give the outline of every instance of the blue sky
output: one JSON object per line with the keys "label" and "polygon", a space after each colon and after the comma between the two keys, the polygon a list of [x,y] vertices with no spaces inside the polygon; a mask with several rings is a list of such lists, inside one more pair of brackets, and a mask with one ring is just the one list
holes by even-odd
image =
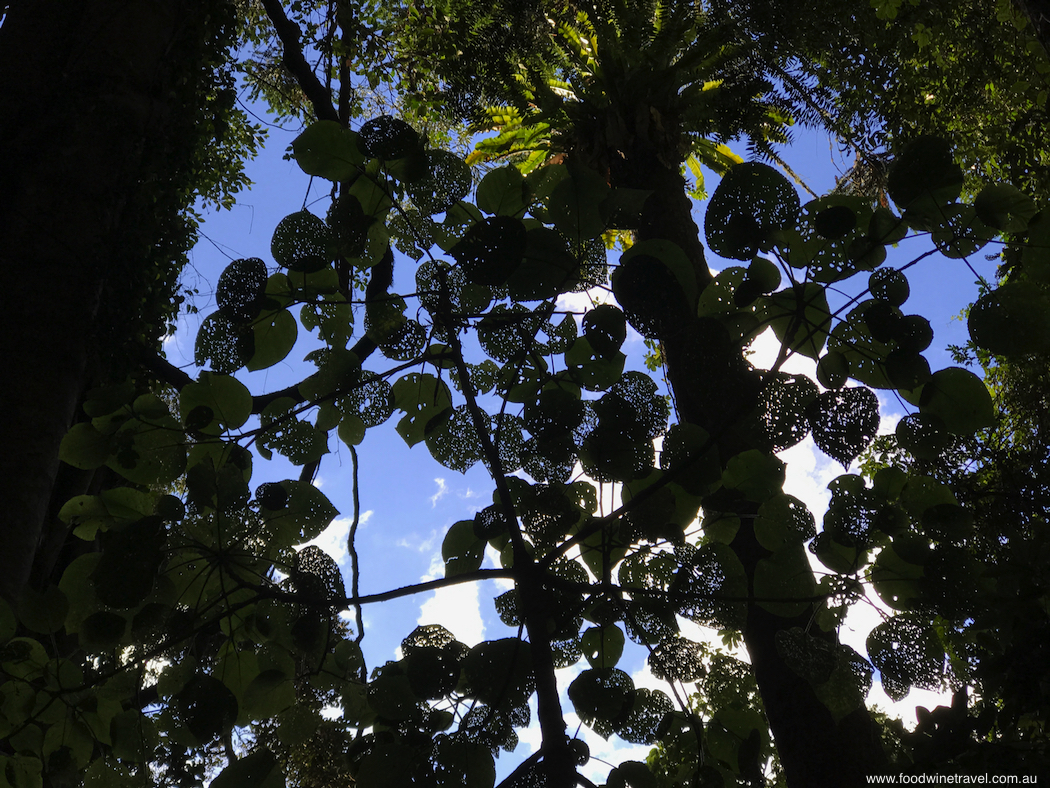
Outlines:
{"label": "blue sky", "polygon": [[[395,420],[369,431],[359,450],[361,522],[358,538],[361,593],[375,593],[441,576],[440,547],[446,528],[491,503],[492,484],[481,465],[462,475],[436,464],[422,445],[409,449],[393,430]],[[260,257],[274,270],[270,247],[271,233],[281,218],[306,206],[322,216],[327,207],[327,182],[313,183],[283,154],[300,129],[272,128],[264,152],[247,167],[254,186],[241,195],[232,210],[209,213],[182,281],[201,293],[193,301],[201,313],[182,316],[178,333],[165,345],[169,360],[195,375],[192,359],[193,337],[202,319],[214,309],[214,287],[223,268],[233,258]],[[495,616],[491,599],[505,589],[492,582],[479,586],[465,586],[366,607],[364,647],[370,668],[396,657],[398,645],[417,623],[444,623],[465,643],[513,634]],[[962,262],[934,256],[908,272],[913,294],[903,311],[927,316],[936,334],[927,355],[933,370],[952,365],[945,346],[966,341],[965,324],[955,319],[961,309],[976,298],[975,278]],[[342,565],[350,585],[345,540],[352,510],[350,454],[333,434],[316,482],[342,514],[318,542]],[[828,502],[827,483],[843,470],[806,441],[783,454],[789,466],[787,491],[806,501],[819,521]],[[849,164],[824,134],[798,131],[795,143],[781,155],[816,193],[826,193]],[[282,388],[310,373],[299,359],[313,347],[302,341],[308,334],[300,329],[301,340],[287,360],[265,371],[238,374],[255,394]],[[864,653],[863,637],[880,618],[875,608],[862,604],[843,629],[843,640]],[[253,485],[298,476],[298,470],[277,457],[273,462],[256,461]],[[591,735],[592,752],[612,760],[643,756],[649,748],[624,749],[615,737],[607,744]],[[925,239],[914,239],[891,251],[887,265],[901,266],[929,247]],[[637,648],[619,665],[644,686],[658,686],[644,671],[644,654]],[[412,260],[399,258],[394,290],[414,291]],[[904,413],[899,403],[883,398],[883,429],[890,429]],[[928,694],[916,693],[895,708],[908,720],[915,704],[937,705]],[[499,772],[505,774],[537,739],[527,732],[517,754],[501,759]],[[635,334],[624,348],[638,369],[644,346]],[[787,370],[813,374],[813,363],[796,357],[790,361]],[[984,275],[994,274],[994,263],[985,262],[983,250],[972,261]],[[758,340],[756,362],[775,353],[770,343]],[[366,367],[383,369],[382,360],[373,359]],[[602,764],[594,763],[594,776],[604,775]],[[712,193],[717,179],[710,175],[706,187]],[[563,686],[579,671],[566,671]],[[879,700],[883,708],[890,705],[884,695]],[[702,207],[695,214],[702,227]],[[715,269],[726,263],[712,258]]]}

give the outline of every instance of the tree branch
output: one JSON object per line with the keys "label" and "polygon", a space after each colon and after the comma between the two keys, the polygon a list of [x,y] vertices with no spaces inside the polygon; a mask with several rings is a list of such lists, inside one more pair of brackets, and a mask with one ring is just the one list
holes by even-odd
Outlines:
{"label": "tree branch", "polygon": [[[513,570],[503,569],[481,569],[452,577],[446,577],[402,587],[388,591],[369,595],[355,596],[323,601],[323,605],[340,604],[346,609],[359,605],[378,603],[461,584],[471,582],[495,579],[514,579]],[[305,600],[299,594],[282,590],[276,587],[244,584],[244,586],[255,591],[262,597],[300,604],[310,604],[310,600]]]}
{"label": "tree branch", "polygon": [[[158,354],[144,357],[143,368],[154,375],[157,379],[170,385],[178,391],[182,390],[185,386],[196,381],[189,374]],[[296,404],[305,402],[306,398],[299,392],[298,382],[281,390],[259,395],[253,396],[252,413],[259,414],[269,405],[278,399],[285,398],[293,399]],[[362,338],[350,349],[362,364],[377,348],[376,343],[367,336]]]}
{"label": "tree branch", "polygon": [[330,93],[314,74],[304,56],[301,41],[302,33],[297,24],[288,18],[280,0],[260,0],[282,43],[284,52],[284,63],[296,80],[311,103],[317,119],[339,122],[339,115],[332,103]]}
{"label": "tree branch", "polygon": [[525,625],[529,638],[537,696],[537,710],[542,736],[543,766],[547,785],[553,788],[572,788],[576,772],[572,752],[568,745],[564,715],[561,705],[548,626],[547,590],[544,585],[544,572],[527,551],[515,511],[515,507],[498,450],[489,432],[485,415],[478,404],[471,383],[456,325],[448,307],[450,300],[445,272],[439,269],[441,292],[442,317],[470,415],[506,515],[514,559],[513,578],[520,591]]}

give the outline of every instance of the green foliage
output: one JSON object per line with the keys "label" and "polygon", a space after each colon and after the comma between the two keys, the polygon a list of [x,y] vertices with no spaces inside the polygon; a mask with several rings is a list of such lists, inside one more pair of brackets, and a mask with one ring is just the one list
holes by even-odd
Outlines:
{"label": "green foliage", "polygon": [[[369,349],[344,350],[348,333],[326,328],[318,371],[281,397],[261,404],[227,370],[263,367],[292,351],[298,335],[279,326],[295,305],[339,291],[324,272],[340,262],[325,222],[309,214],[292,214],[275,233],[274,256],[304,279],[262,278],[254,261],[238,261],[223,275],[218,318],[249,329],[251,354],[217,342],[212,322],[203,324],[200,360],[214,366],[179,391],[177,420],[157,398],[99,393],[87,421],[66,438],[63,456],[84,468],[107,464],[133,484],[162,484],[185,472],[186,503],[125,488],[72,500],[61,512],[84,539],[100,534],[102,550],[71,564],[58,587],[26,600],[16,614],[27,631],[46,634],[66,628],[89,653],[106,654],[139,642],[178,660],[161,669],[157,701],[166,711],[155,725],[194,749],[250,721],[281,720],[274,752],[310,738],[322,723],[300,703],[302,682],[339,700],[345,726],[368,745],[352,749],[346,766],[358,782],[382,784],[420,774],[492,785],[491,748],[511,749],[539,682],[536,637],[550,649],[556,666],[588,661],[567,695],[577,714],[594,731],[687,754],[691,731],[703,731],[704,749],[719,775],[749,774],[774,754],[758,698],[726,700],[713,688],[716,674],[732,686],[745,679],[711,672],[706,648],[678,637],[672,613],[730,631],[744,625],[748,602],[787,621],[840,594],[834,583],[816,582],[806,558],[806,543],[841,583],[864,574],[897,615],[871,633],[867,654],[892,696],[943,679],[944,635],[922,622],[925,601],[962,566],[948,548],[970,539],[972,518],[943,485],[926,476],[878,477],[870,489],[856,476],[839,477],[820,533],[803,503],[783,493],[784,463],[761,448],[721,457],[716,439],[696,424],[667,425],[667,405],[648,376],[621,370],[626,321],[645,325],[647,294],[623,312],[607,304],[586,312],[580,337],[571,318],[554,321],[555,297],[579,284],[583,242],[607,229],[598,211],[606,190],[586,176],[562,177],[546,204],[529,202],[526,179],[496,170],[479,185],[480,203],[493,216],[444,220],[454,266],[429,269],[420,298],[424,342],[407,354],[380,341],[380,350],[398,364],[387,374],[362,371]],[[424,444],[440,463],[462,470],[481,460],[510,496],[447,531],[442,548],[448,583],[483,570],[485,545],[497,546],[517,588],[496,602],[504,621],[529,629],[531,645],[512,636],[468,649],[439,628],[420,629],[407,639],[402,660],[385,665],[365,684],[360,649],[330,618],[349,603],[336,566],[320,552],[302,551],[289,565],[289,548],[319,534],[337,513],[321,491],[302,480],[260,485],[252,496],[245,439],[302,465],[319,459],[332,429],[352,445],[398,410],[396,429],[409,446]],[[794,229],[811,221],[780,176],[760,168],[755,178],[724,178],[707,219],[731,198],[742,223],[754,201],[763,252],[806,277],[775,293],[777,268],[768,259],[722,273],[699,297],[698,314],[730,328],[740,345],[769,325],[784,349],[822,360],[823,377],[851,375],[892,387],[891,349],[907,346],[909,334],[874,319],[874,308],[893,310],[907,281],[899,271],[885,280],[861,318],[831,312],[825,289],[864,270],[854,265],[823,276],[835,254],[849,258],[851,245],[822,247],[807,266],[808,236]],[[878,403],[869,388],[852,386],[822,393],[804,376],[769,377],[760,421],[773,446],[789,446],[809,433],[827,454],[847,464],[872,441],[878,424]],[[838,720],[857,708],[871,682],[865,658],[802,629],[783,629],[777,647]],[[964,437],[992,423],[991,400],[980,378],[956,367],[933,373],[911,397],[922,425]],[[705,722],[674,718],[669,696],[640,689],[618,667],[626,637],[651,647],[654,673],[689,682],[707,674]],[[563,277],[539,298],[507,287],[538,224],[534,210],[567,236]],[[647,259],[661,265],[684,304],[697,301],[698,282],[676,245],[646,240],[622,256],[617,293],[630,266]],[[61,668],[31,636],[7,643],[5,669],[20,682]],[[264,747],[226,767],[217,780],[278,786],[281,768]],[[623,483],[623,510],[596,521],[592,481],[565,482],[578,460],[592,478]],[[296,155],[308,170],[328,167],[348,138],[310,131]],[[484,386],[469,365],[452,325],[476,328],[482,350],[501,366]],[[582,602],[593,576],[617,579],[628,598],[592,616]],[[853,231],[856,214],[841,201],[815,212],[817,234],[839,238]],[[747,569],[729,546],[749,505],[762,557]],[[395,177],[360,160],[360,173],[391,188],[389,207],[371,206],[379,223],[400,200],[419,197]],[[936,199],[941,174],[902,163],[915,193]],[[91,760],[77,741],[46,736],[42,753],[64,746],[83,769]],[[682,535],[702,504],[706,541],[693,546]],[[147,754],[102,738],[118,757],[135,763]],[[438,716],[465,703],[478,705],[458,720]],[[455,369],[454,388],[424,367]],[[486,288],[490,295],[467,306],[467,287]],[[498,396],[496,412],[480,406],[483,391]],[[667,431],[658,465],[651,441]],[[610,780],[642,778],[625,765]],[[562,556],[569,543],[581,544],[579,560]],[[667,325],[654,316],[648,330],[660,337]],[[526,593],[550,598],[544,605],[525,604]],[[507,476],[524,466],[535,483]],[[522,402],[521,417],[504,408]],[[444,173],[443,157],[427,159]],[[821,613],[818,628],[835,622]]]}
{"label": "green foliage", "polygon": [[197,240],[202,207],[231,208],[239,191],[248,184],[243,163],[256,154],[266,137],[266,130],[238,107],[231,53],[239,38],[237,12],[230,3],[208,0],[196,8],[167,55],[173,63],[188,63],[188,69],[167,101],[179,108],[165,125],[166,137],[145,142],[142,163],[143,170],[134,191],[125,196],[126,204],[133,207],[124,219],[129,231],[120,240],[120,254],[101,263],[105,288],[100,303],[98,349],[110,374],[118,380],[133,371],[131,350],[153,352],[162,338],[172,332],[179,306],[184,300],[178,281],[190,248]]}
{"label": "green foliage", "polygon": [[[873,200],[886,191],[886,154],[898,154],[905,143],[927,134],[950,140],[966,178],[966,189],[974,194],[991,181],[1009,182],[1031,196],[1046,196],[1050,172],[1042,138],[1050,69],[1045,31],[1035,30],[1025,15],[1026,4],[1000,0],[993,2],[964,2],[873,0],[859,9],[820,0],[788,5],[769,0],[713,3],[713,12],[731,21],[759,44],[760,57],[772,65],[793,100],[797,119],[829,127],[857,153],[855,164],[840,181],[839,191]],[[797,58],[789,64],[778,59],[788,54]]]}
{"label": "green foliage", "polygon": [[[496,755],[513,750],[535,707],[544,740],[540,758],[522,767],[522,781],[572,779],[581,751],[565,741],[555,668],[581,666],[566,695],[581,722],[598,735],[659,747],[648,763],[622,763],[609,774],[607,785],[757,784],[778,765],[765,704],[779,703],[783,687],[760,687],[747,664],[680,636],[677,616],[717,629],[738,644],[758,619],[770,623],[764,652],[837,723],[859,713],[876,669],[892,698],[948,681],[977,684],[1004,699],[991,727],[965,727],[965,746],[1004,742],[1017,721],[1041,730],[1046,707],[1022,697],[1029,622],[1045,619],[1043,576],[1030,556],[1019,574],[997,559],[1046,542],[1041,512],[1034,512],[999,544],[976,527],[998,509],[928,465],[995,424],[994,401],[982,379],[958,367],[933,372],[921,355],[932,339],[926,320],[900,312],[909,290],[904,270],[880,273],[886,245],[926,231],[949,258],[970,255],[999,232],[1035,288],[993,290],[971,313],[972,338],[986,350],[1027,357],[1040,351],[1045,259],[1014,244],[1047,235],[1031,203],[1004,186],[962,203],[963,177],[945,142],[920,135],[887,173],[895,210],[839,194],[802,205],[793,186],[765,164],[720,161],[728,171],[708,205],[705,228],[713,250],[749,264],[711,278],[689,237],[650,234],[609,265],[601,238],[613,230],[657,227],[638,176],[617,167],[678,170],[687,149],[697,156],[704,136],[750,133],[756,145],[777,138],[786,117],[759,100],[761,80],[728,77],[746,61],[731,42],[680,6],[633,4],[553,15],[554,35],[539,36],[541,7],[446,3],[412,8],[398,47],[428,46],[459,109],[504,87],[537,107],[501,111],[503,138],[486,149],[524,155],[523,167],[492,169],[476,186],[466,164],[399,120],[379,116],[356,133],[331,118],[308,124],[291,149],[305,173],[331,181],[336,197],[326,218],[298,210],[277,225],[271,251],[282,272],[268,276],[262,260],[236,260],[219,279],[218,308],[197,334],[197,380],[182,382],[174,405],[126,386],[93,393],[62,447],[62,459],[83,470],[105,467],[122,482],[64,503],[57,516],[83,544],[55,584],[0,609],[0,728],[11,743],[0,774],[19,785],[211,779],[218,785],[312,784],[494,786]],[[321,533],[339,513],[309,478],[335,433],[352,448],[397,412],[394,428],[407,445],[461,472],[482,462],[494,482],[493,504],[444,534],[442,587],[495,575],[514,583],[495,603],[500,618],[518,633],[467,646],[439,626],[420,626],[403,640],[400,657],[369,671],[359,641],[338,615],[367,601],[345,588],[339,566],[317,548],[293,549]],[[818,448],[848,467],[875,439],[880,414],[874,388],[895,392],[918,409],[900,428],[901,445],[919,459],[837,479],[820,530],[804,504],[784,493],[785,465],[774,453],[812,435]],[[233,373],[270,368],[304,344],[293,309],[311,336],[312,373],[277,394],[255,395]],[[834,631],[866,583],[895,613],[872,632],[864,657],[839,644]],[[675,412],[653,378],[624,368],[628,325],[660,346],[675,396]],[[661,691],[636,688],[625,668],[626,640],[647,649],[653,675],[697,688],[686,706]],[[352,22],[326,16],[299,31],[328,58],[360,59],[323,31],[331,22],[374,35],[369,8]],[[302,479],[257,484],[249,449],[305,467]],[[772,370],[754,371],[742,359],[748,344],[768,326],[782,347]],[[610,287],[619,302],[565,315],[559,296]],[[391,291],[394,244],[418,262],[411,294]],[[450,56],[448,31],[463,26],[465,48],[478,80],[470,84]],[[780,369],[796,353],[817,362],[817,383]],[[654,109],[629,124],[613,87]],[[907,742],[913,764],[935,761],[920,729]],[[831,308],[828,292],[854,287],[849,309]],[[530,155],[559,148],[572,154],[566,165]],[[610,484],[623,505],[598,510]],[[366,318],[355,329],[351,304],[364,301]],[[310,18],[311,4],[292,4],[299,23]],[[485,567],[488,546],[499,554],[499,570]],[[160,492],[178,479],[185,486],[177,497]],[[817,581],[807,551],[828,570]],[[242,731],[248,750],[229,758]]]}

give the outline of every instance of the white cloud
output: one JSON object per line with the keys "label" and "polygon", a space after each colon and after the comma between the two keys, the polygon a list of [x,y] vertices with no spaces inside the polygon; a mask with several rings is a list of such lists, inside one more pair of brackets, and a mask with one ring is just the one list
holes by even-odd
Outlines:
{"label": "white cloud", "polygon": [[[866,640],[870,631],[895,613],[880,599],[872,588],[867,586],[864,597],[851,606],[839,630],[839,641],[851,647],[862,655],[867,655]],[[951,691],[934,691],[915,688],[903,699],[894,702],[885,692],[877,676],[867,697],[868,708],[875,706],[893,717],[899,718],[910,730],[917,722],[915,707],[921,705],[931,709],[939,705],[951,705]]]}
{"label": "white cloud", "polygon": [[349,555],[347,547],[347,540],[352,520],[346,517],[338,517],[323,532],[313,539],[297,547],[298,550],[310,545],[317,546],[336,561],[341,567],[349,561]]}
{"label": "white cloud", "polygon": [[[433,529],[425,540],[420,541],[413,535],[414,538],[402,537],[396,543],[399,547],[412,549],[422,553],[432,550],[438,538],[438,532]],[[442,575],[439,574],[434,577]]]}
{"label": "white cloud", "polygon": [[429,499],[433,508],[437,506],[438,501],[447,495],[448,491],[448,487],[444,478],[437,477],[433,480],[437,485],[438,489],[436,493]]}
{"label": "white cloud", "polygon": [[884,393],[878,393],[881,417],[878,433],[881,435],[890,434],[894,432],[899,421],[903,418],[904,413],[898,412],[903,404]]}
{"label": "white cloud", "polygon": [[[796,445],[777,454],[787,465],[784,491],[802,500],[814,515],[819,527],[832,497],[826,485],[844,472],[858,472],[855,462],[848,471],[817,448],[810,436]],[[851,607],[839,631],[839,640],[866,657],[866,639],[871,630],[893,613],[879,598],[869,585],[863,598]],[[916,724],[915,705],[923,705],[932,708],[938,705],[950,705],[951,693],[914,689],[905,699],[895,702],[889,699],[877,679],[868,695],[868,706],[876,705],[891,716],[900,718],[909,729]],[[879,394],[881,416],[879,434],[892,433],[901,417],[899,402]],[[796,355],[784,365],[784,370],[813,376],[815,365],[812,360]],[[760,359],[772,365],[777,350],[759,346]],[[818,576],[828,571],[810,554],[810,560]],[[762,365],[753,357],[751,363]]]}
{"label": "white cloud", "polygon": [[[781,343],[769,327],[751,343],[748,359],[753,366],[761,370],[771,369],[775,363],[781,349]],[[815,371],[816,363],[811,359],[799,353],[792,353],[780,367],[780,371],[792,374],[805,374],[811,378],[815,378]]]}
{"label": "white cloud", "polygon": [[556,310],[560,312],[565,311],[580,313],[584,312],[599,304],[609,303],[616,304],[611,289],[598,287],[582,292],[564,293],[559,296],[556,303]]}
{"label": "white cloud", "polygon": [[[596,287],[581,293],[566,293],[559,296],[556,303],[556,311],[561,312],[573,312],[579,329],[582,325],[582,314],[595,306],[602,304],[610,304],[618,306],[611,289],[604,287]],[[642,343],[643,337],[628,323],[625,344]]]}
{"label": "white cloud", "polygon": [[814,515],[819,523],[830,501],[830,491],[826,490],[829,482],[846,472],[840,464],[828,457],[816,447],[812,437],[807,437],[798,444],[777,454],[786,464],[786,477],[784,487],[785,492],[803,501]]}
{"label": "white cloud", "polygon": [[[318,547],[335,561],[337,565],[348,570],[349,564],[349,555],[347,542],[352,521],[350,517],[338,517],[320,534],[311,540],[295,547],[296,550],[300,550],[307,546],[313,545]],[[365,526],[373,514],[373,510],[367,510],[359,516],[359,529]]]}
{"label": "white cloud", "polygon": [[950,706],[952,697],[950,692],[919,689],[912,689],[906,697],[899,701],[894,701],[889,698],[882,689],[881,684],[876,682],[869,693],[867,700],[867,704],[869,708],[875,707],[886,713],[891,717],[900,719],[908,729],[914,729],[917,723],[916,706],[922,706],[930,710],[940,706]]}
{"label": "white cloud", "polygon": [[[484,639],[486,629],[481,615],[478,583],[464,583],[440,589],[422,603],[417,623],[421,625],[428,624],[440,624],[454,634],[458,640],[470,646],[476,645]],[[421,580],[426,581],[435,579],[444,575],[444,566],[441,556],[438,554],[433,557],[428,573]]]}
{"label": "white cloud", "polygon": [[[500,553],[490,545],[486,545],[483,566],[494,568],[502,568]],[[510,578],[495,578],[491,582],[502,591],[512,590],[515,586],[514,580]]]}

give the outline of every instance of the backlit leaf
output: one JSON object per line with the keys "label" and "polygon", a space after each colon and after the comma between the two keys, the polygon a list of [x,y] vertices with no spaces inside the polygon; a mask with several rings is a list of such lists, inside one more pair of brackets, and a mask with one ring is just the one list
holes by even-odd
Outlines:
{"label": "backlit leaf", "polygon": [[935,372],[930,380],[922,388],[919,397],[919,412],[940,417],[948,430],[959,435],[970,435],[979,429],[993,425],[995,420],[994,409],[990,394],[983,381],[972,372],[963,368],[953,367]]}
{"label": "backlit leaf", "polygon": [[364,158],[357,144],[357,134],[330,120],[321,120],[315,122],[305,129],[292,143],[292,148],[296,161],[305,173],[335,181],[347,181],[354,175]]}
{"label": "backlit leaf", "polygon": [[758,250],[767,250],[773,246],[775,234],[793,225],[800,207],[800,200],[793,186],[779,173],[767,165],[755,162],[749,162],[733,166],[722,179],[710,201],[705,219],[705,231],[710,248],[720,256],[740,260],[750,260]]}
{"label": "backlit leaf", "polygon": [[768,321],[778,339],[788,348],[815,360],[819,358],[831,328],[831,315],[825,290],[820,284],[806,283],[770,295],[765,307],[759,309],[759,318]]}
{"label": "backlit leaf", "polygon": [[812,401],[807,410],[807,414],[812,430],[814,441],[820,449],[846,467],[870,444],[877,432],[880,421],[878,399],[872,390],[862,387],[855,387],[825,392]]}

